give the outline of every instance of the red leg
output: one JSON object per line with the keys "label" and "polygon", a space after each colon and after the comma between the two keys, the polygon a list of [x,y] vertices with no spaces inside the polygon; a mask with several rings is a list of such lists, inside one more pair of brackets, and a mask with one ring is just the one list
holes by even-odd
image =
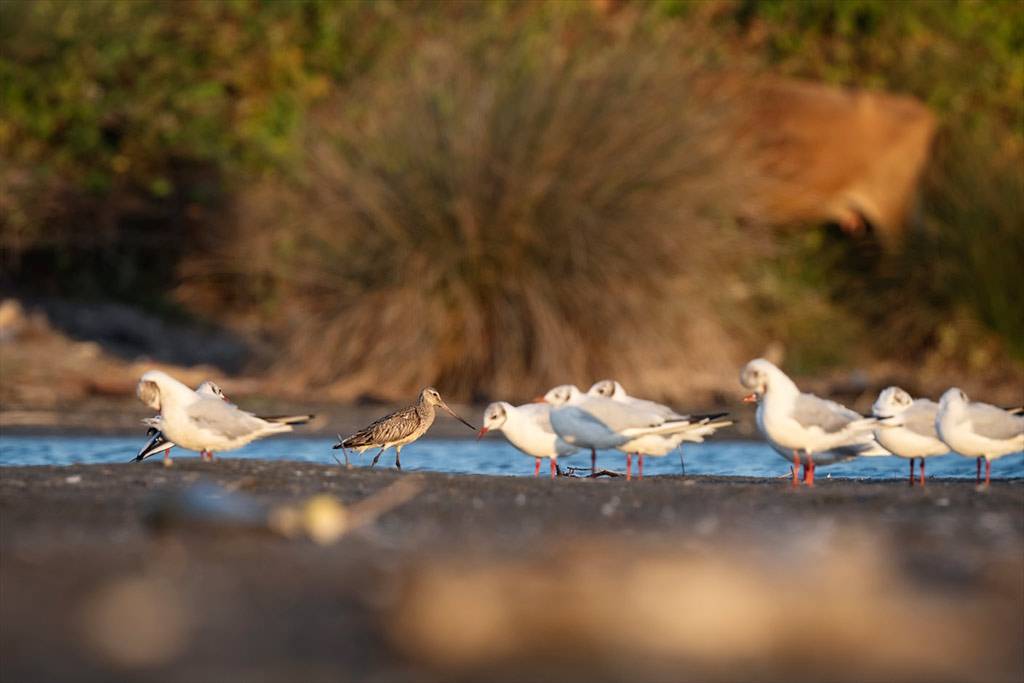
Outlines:
{"label": "red leg", "polygon": [[792,487],[795,488],[799,486],[798,473],[800,469],[800,460],[798,452],[795,449],[793,452],[793,472]]}
{"label": "red leg", "polygon": [[921,458],[919,479],[921,487],[925,486],[926,477],[925,468],[925,460],[923,457]]}
{"label": "red leg", "polygon": [[986,471],[985,476],[985,486],[988,487],[990,482],[991,461],[986,458],[985,460],[986,468],[985,466]]}
{"label": "red leg", "polygon": [[536,458],[535,459],[535,472],[534,474],[535,478],[539,476],[540,467],[541,463],[541,459],[538,457]]}
{"label": "red leg", "polygon": [[643,469],[644,455],[638,453],[638,476],[641,480],[643,477]]}
{"label": "red leg", "polygon": [[632,453],[626,453],[627,475],[627,481],[630,481],[632,477]]}
{"label": "red leg", "polygon": [[813,456],[809,454],[808,457],[808,463],[805,469],[805,484],[810,487],[814,487],[814,475],[815,465],[813,460]]}
{"label": "red leg", "polygon": [[912,457],[909,462],[910,466],[909,486],[913,486],[915,481],[914,472],[915,459]]}
{"label": "red leg", "polygon": [[555,458],[550,458],[550,469],[551,479],[555,479],[557,476],[557,464]]}
{"label": "red leg", "polygon": [[980,484],[981,480],[981,466],[982,458],[978,457],[976,460],[977,469],[976,476],[976,483]]}

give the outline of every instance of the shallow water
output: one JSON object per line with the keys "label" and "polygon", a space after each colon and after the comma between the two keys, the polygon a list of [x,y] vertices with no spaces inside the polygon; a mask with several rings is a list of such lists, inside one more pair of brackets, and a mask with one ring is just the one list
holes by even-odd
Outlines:
{"label": "shallow water", "polygon": [[[403,469],[459,473],[525,476],[534,474],[534,459],[522,454],[500,437],[490,437],[482,441],[464,440],[425,439],[403,450]],[[0,466],[29,465],[66,465],[78,463],[128,463],[146,440],[142,435],[135,437],[42,436],[0,437]],[[789,464],[763,443],[743,441],[716,441],[703,444],[686,445],[684,452],[687,474],[706,475],[772,477],[789,473]],[[229,453],[224,457],[333,463],[332,454],[342,457],[341,452],[331,450],[334,439],[289,437],[263,440]],[[907,476],[908,461],[895,457],[871,457],[818,469],[818,478],[893,479]],[[974,478],[975,461],[954,455],[928,458],[927,475],[939,478]],[[1024,478],[1024,452],[1006,456],[993,463],[992,476],[999,479]],[[645,475],[680,474],[679,451],[662,458],[645,458]],[[625,455],[614,451],[598,453],[598,467],[624,472]],[[589,469],[589,454],[583,452],[560,461],[562,465]],[[369,465],[373,451],[361,455],[351,454],[354,465]],[[393,449],[383,456],[378,466],[393,467]],[[194,453],[177,448],[172,451],[173,458],[197,457]],[[545,475],[549,472],[545,461],[540,472]]]}

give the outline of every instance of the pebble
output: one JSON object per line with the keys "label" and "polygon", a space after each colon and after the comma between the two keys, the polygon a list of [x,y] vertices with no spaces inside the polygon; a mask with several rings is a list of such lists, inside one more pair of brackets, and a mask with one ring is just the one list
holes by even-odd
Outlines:
{"label": "pebble", "polygon": [[76,484],[82,482],[82,477],[79,475],[73,475],[65,478],[65,482],[69,484]]}
{"label": "pebble", "polygon": [[606,517],[612,516],[621,502],[619,497],[615,496],[607,502],[601,506],[601,514]]}
{"label": "pebble", "polygon": [[515,498],[515,504],[520,507],[524,507],[528,499],[524,493],[518,493]]}

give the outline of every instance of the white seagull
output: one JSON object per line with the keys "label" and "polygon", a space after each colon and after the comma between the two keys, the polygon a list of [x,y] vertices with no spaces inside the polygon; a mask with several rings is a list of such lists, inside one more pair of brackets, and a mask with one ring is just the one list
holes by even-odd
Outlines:
{"label": "white seagull", "polygon": [[977,458],[977,479],[980,483],[981,459],[985,459],[986,466],[985,485],[990,483],[991,461],[1010,453],[1024,450],[1024,416],[985,403],[971,402],[963,391],[955,387],[947,390],[940,399],[935,425],[939,437],[954,451],[963,456]]}
{"label": "white seagull", "polygon": [[880,455],[888,453],[875,442],[872,431],[877,422],[875,418],[866,418],[838,403],[820,398],[812,394],[801,392],[793,381],[775,365],[764,359],[756,359],[749,362],[742,371],[740,378],[742,385],[754,392],[744,398],[744,402],[758,402],[756,418],[759,430],[771,446],[785,459],[793,463],[793,487],[798,485],[797,470],[803,464],[805,485],[813,486],[815,467],[844,461],[860,455]]}
{"label": "white seagull", "polygon": [[[643,459],[645,455],[657,457],[665,456],[684,442],[700,443],[718,429],[733,424],[728,420],[718,420],[729,413],[720,413],[689,416],[681,414],[668,406],[630,396],[619,382],[612,380],[601,380],[590,387],[587,396],[599,396],[657,413],[671,420],[688,421],[692,427],[674,434],[641,436],[616,448],[626,454],[626,464],[627,480],[631,479],[632,454],[636,453],[638,457],[638,476],[643,478]],[[680,463],[685,475],[682,452],[680,449]]]}
{"label": "white seagull", "polygon": [[[172,463],[170,452],[175,444],[164,435],[161,430],[161,416],[158,414],[152,417],[142,419],[142,423],[148,427],[147,434],[150,439],[135,457],[134,461],[141,461],[160,452],[164,452],[163,464],[169,467]],[[200,395],[219,398],[224,401],[228,400],[220,387],[211,380],[205,380],[194,390]]]}
{"label": "white seagull", "polygon": [[496,402],[488,405],[484,412],[482,427],[478,434],[478,439],[483,437],[488,431],[502,431],[509,442],[522,452],[535,458],[535,477],[538,476],[542,458],[550,458],[551,478],[556,478],[558,457],[571,455],[579,449],[562,440],[554,431],[550,419],[552,405],[545,403],[531,403],[519,406],[514,406],[506,402]]}
{"label": "white seagull", "polygon": [[592,474],[596,469],[596,450],[615,449],[640,437],[651,435],[669,435],[692,429],[694,424],[688,419],[669,419],[655,411],[638,407],[599,396],[589,396],[583,393],[574,385],[560,385],[544,394],[544,401],[554,406],[550,417],[553,430],[568,444],[590,449],[592,456]]}
{"label": "white seagull", "polygon": [[920,458],[920,485],[925,485],[925,457],[947,454],[950,449],[938,436],[935,425],[935,419],[940,406],[929,399],[914,399],[904,390],[894,385],[881,391],[871,411],[879,421],[880,427],[874,430],[874,436],[879,443],[894,455],[909,459],[910,467],[909,484],[914,486],[914,458]]}
{"label": "white seagull", "polygon": [[160,430],[165,437],[178,446],[199,452],[205,457],[212,457],[213,453],[234,450],[262,437],[293,431],[291,426],[312,420],[312,415],[292,416],[277,418],[259,418],[216,396],[202,395],[161,371],[151,370],[143,375],[137,387],[137,394],[144,404],[160,412]]}

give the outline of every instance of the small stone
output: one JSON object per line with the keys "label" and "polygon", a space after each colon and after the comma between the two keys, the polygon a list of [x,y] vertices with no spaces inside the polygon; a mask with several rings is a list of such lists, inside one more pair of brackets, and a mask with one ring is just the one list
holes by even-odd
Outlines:
{"label": "small stone", "polygon": [[515,504],[519,507],[524,507],[528,499],[524,493],[518,493],[515,498]]}
{"label": "small stone", "polygon": [[69,484],[77,484],[82,481],[82,477],[79,475],[73,475],[65,478],[65,482]]}

